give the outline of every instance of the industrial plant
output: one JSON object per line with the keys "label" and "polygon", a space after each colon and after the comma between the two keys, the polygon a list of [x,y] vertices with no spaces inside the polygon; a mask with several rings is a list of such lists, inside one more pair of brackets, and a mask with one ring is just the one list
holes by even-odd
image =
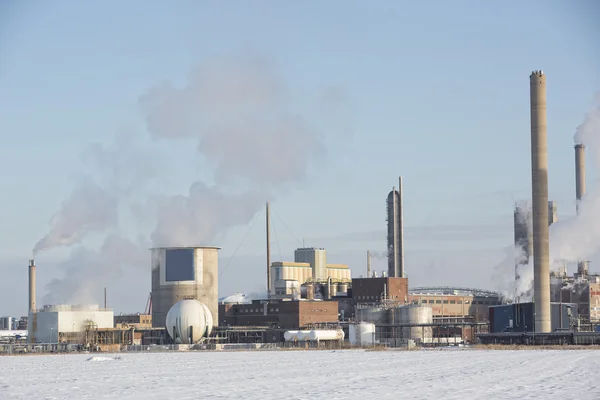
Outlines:
{"label": "industrial plant", "polygon": [[[328,346],[375,346],[398,347],[462,345],[480,343],[598,343],[600,335],[595,332],[600,323],[600,276],[589,273],[589,260],[579,260],[576,274],[568,276],[566,266],[550,271],[549,236],[550,226],[558,221],[556,204],[548,199],[548,166],[546,120],[546,74],[534,70],[530,76],[531,156],[532,200],[517,203],[514,210],[515,296],[484,289],[445,286],[433,287],[410,287],[408,276],[412,265],[405,265],[403,187],[402,176],[386,197],[387,236],[386,241],[387,271],[373,271],[371,261],[372,251],[365,249],[364,272],[351,271],[349,265],[328,263],[326,248],[304,247],[295,249],[293,261],[271,262],[271,206],[266,203],[266,276],[267,292],[264,298],[249,299],[240,294],[218,299],[219,246],[150,248],[148,276],[150,295],[145,311],[137,314],[117,315],[105,303],[103,307],[92,304],[60,304],[40,305],[36,304],[36,267],[34,259],[28,263],[28,316],[20,318],[0,317],[0,352],[13,351],[21,352],[94,350],[99,351],[123,351],[160,346],[174,346],[179,349],[219,349],[282,346],[310,348]],[[580,201],[585,193],[585,146],[579,143],[575,145],[576,197]],[[516,283],[524,279],[518,271],[533,266],[533,285],[518,292]]]}

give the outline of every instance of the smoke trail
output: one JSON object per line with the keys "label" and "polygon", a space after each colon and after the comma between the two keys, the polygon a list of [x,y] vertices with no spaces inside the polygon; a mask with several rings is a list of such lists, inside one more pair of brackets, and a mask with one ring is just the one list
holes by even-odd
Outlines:
{"label": "smoke trail", "polygon": [[[595,184],[581,200],[579,207],[579,215],[571,218],[564,219],[552,225],[550,229],[550,257],[553,264],[559,266],[566,262],[576,262],[582,260],[590,260],[598,256],[600,248],[600,209],[600,186]],[[578,126],[574,138],[575,144],[586,144],[586,151],[595,161],[596,168],[600,167],[600,91],[596,96],[592,107],[585,117],[583,123]]]}
{"label": "smoke trail", "polygon": [[51,226],[49,233],[39,240],[34,247],[33,254],[37,256],[39,252],[60,246],[68,246],[79,242],[90,232],[102,232],[116,225],[118,219],[117,210],[118,204],[117,199],[110,194],[88,177],[84,177],[79,180],[74,190],[70,195],[61,205],[58,211],[52,218],[50,222]]}
{"label": "smoke trail", "polygon": [[[186,195],[168,195],[156,191],[164,166],[158,163],[166,158],[154,156],[131,131],[118,134],[112,146],[91,145],[82,156],[91,170],[90,184],[78,186],[53,219],[50,232],[36,246],[37,251],[80,243],[91,233],[108,234],[103,245],[97,251],[81,246],[73,249],[70,258],[62,264],[66,276],[50,283],[47,288],[50,292],[45,301],[87,301],[85,294],[98,292],[108,282],[117,279],[122,268],[134,264],[147,265],[147,238],[156,246],[184,246],[206,244],[218,240],[231,227],[249,222],[265,201],[274,197],[305,178],[310,166],[324,155],[329,140],[337,138],[330,131],[322,132],[293,109],[288,92],[267,62],[256,57],[241,57],[207,63],[194,70],[187,85],[180,89],[167,84],[159,86],[140,98],[140,103],[147,125],[146,140],[165,141],[193,140],[196,144],[199,157],[211,167],[214,174],[213,185],[202,181],[192,182]],[[135,221],[137,232],[145,240],[130,240],[122,234],[122,222],[128,215]],[[327,108],[323,100],[336,110],[341,109],[340,92],[318,100],[320,108]],[[147,230],[143,229],[145,223],[151,223]],[[147,210],[154,210],[150,219]]]}
{"label": "smoke trail", "polygon": [[[215,240],[231,226],[248,223],[266,199],[271,199],[294,183],[304,179],[312,162],[324,154],[329,133],[321,131],[293,110],[289,94],[269,63],[257,57],[244,56],[205,64],[194,70],[187,85],[181,89],[165,84],[151,91],[141,99],[149,133],[155,138],[170,139],[190,139],[196,141],[199,154],[213,168],[215,185],[209,186],[202,182],[193,182],[188,195],[163,198],[158,206],[158,219],[152,238],[154,246],[177,245],[195,245]],[[234,183],[237,188],[246,188],[241,194],[233,195],[225,189]]]}
{"label": "smoke trail", "polygon": [[147,252],[143,243],[136,242],[123,238],[115,233],[110,233],[98,250],[92,250],[82,246],[74,248],[69,258],[58,266],[64,271],[64,278],[55,278],[47,284],[45,288],[47,292],[43,299],[44,304],[56,304],[60,302],[69,302],[81,304],[97,304],[101,294],[101,288],[108,286],[119,278],[124,268],[132,267],[145,268],[147,264]]}

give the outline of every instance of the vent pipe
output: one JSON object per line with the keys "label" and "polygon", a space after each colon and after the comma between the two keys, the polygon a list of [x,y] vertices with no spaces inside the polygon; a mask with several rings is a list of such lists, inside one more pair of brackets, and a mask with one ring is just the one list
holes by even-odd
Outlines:
{"label": "vent pipe", "polygon": [[29,298],[28,311],[35,311],[36,307],[36,270],[35,263],[32,258],[29,262]]}

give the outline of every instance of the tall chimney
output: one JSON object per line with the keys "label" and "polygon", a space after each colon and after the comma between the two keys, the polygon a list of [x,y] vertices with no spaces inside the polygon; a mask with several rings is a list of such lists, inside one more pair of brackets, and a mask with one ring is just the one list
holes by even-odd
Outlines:
{"label": "tall chimney", "polygon": [[367,278],[370,278],[371,276],[371,251],[369,250],[367,250]]}
{"label": "tall chimney", "polygon": [[404,265],[403,232],[403,192],[402,177],[399,177],[398,202],[398,245],[399,249],[398,251],[399,255],[398,266],[398,277],[404,277],[405,275]]}
{"label": "tall chimney", "polygon": [[[580,203],[586,191],[586,184],[585,161],[585,146],[582,144],[575,144],[575,161],[576,183],[576,198],[577,216],[580,212]],[[587,276],[588,272],[588,261],[578,261],[578,274],[581,276]]]}
{"label": "tall chimney", "polygon": [[35,311],[36,307],[36,270],[35,263],[32,258],[29,262],[29,298],[28,311]]}
{"label": "tall chimney", "polygon": [[267,266],[267,298],[270,298],[271,294],[271,268],[270,239],[270,205],[268,201],[266,204],[266,252],[267,260],[266,258]]}
{"label": "tall chimney", "polygon": [[530,103],[531,125],[531,153],[532,175],[532,202],[534,277],[535,327],[535,331],[542,333],[551,332],[550,307],[550,282],[549,259],[548,173],[546,116],[547,112],[546,97],[546,77],[542,71],[533,71],[530,77]]}

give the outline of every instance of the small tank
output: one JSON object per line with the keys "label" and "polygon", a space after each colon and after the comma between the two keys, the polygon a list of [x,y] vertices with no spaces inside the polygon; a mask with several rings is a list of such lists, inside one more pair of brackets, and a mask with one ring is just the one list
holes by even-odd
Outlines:
{"label": "small tank", "polygon": [[348,291],[348,283],[342,282],[343,283],[338,283],[338,285],[337,289],[338,293],[347,293]]}
{"label": "small tank", "polygon": [[330,297],[332,297],[337,296],[338,289],[338,285],[334,283],[331,283],[329,287],[330,289]]}

